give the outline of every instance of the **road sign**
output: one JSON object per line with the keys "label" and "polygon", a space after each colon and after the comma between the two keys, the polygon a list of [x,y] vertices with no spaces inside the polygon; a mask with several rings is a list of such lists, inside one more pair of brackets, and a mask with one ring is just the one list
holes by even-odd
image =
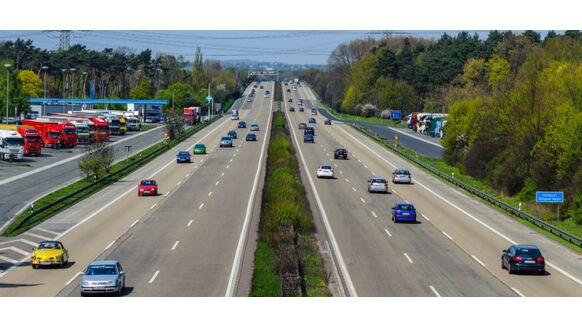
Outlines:
{"label": "road sign", "polygon": [[206,99],[207,103],[209,103],[213,100],[212,96],[207,96]]}
{"label": "road sign", "polygon": [[536,191],[536,202],[539,203],[563,203],[564,201],[564,193],[562,192],[556,192],[540,191]]}
{"label": "road sign", "polygon": [[396,120],[402,119],[401,118],[401,110],[391,110],[390,113],[390,118]]}

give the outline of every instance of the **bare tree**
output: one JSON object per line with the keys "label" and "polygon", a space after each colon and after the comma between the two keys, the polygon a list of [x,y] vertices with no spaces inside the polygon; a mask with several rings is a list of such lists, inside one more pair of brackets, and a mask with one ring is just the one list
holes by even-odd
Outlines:
{"label": "bare tree", "polygon": [[79,167],[84,178],[88,179],[93,178],[94,180],[98,180],[103,177],[106,173],[109,173],[114,157],[113,147],[105,142],[97,142],[89,145],[83,156],[79,161]]}

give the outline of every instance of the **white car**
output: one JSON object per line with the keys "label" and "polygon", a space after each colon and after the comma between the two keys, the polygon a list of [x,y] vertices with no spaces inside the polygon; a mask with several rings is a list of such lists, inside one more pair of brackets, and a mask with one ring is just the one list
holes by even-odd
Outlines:
{"label": "white car", "polygon": [[408,183],[408,184],[412,183],[411,175],[407,168],[397,168],[393,173],[392,178],[392,182],[395,183]]}
{"label": "white car", "polygon": [[327,164],[323,164],[317,169],[317,173],[316,173],[318,178],[335,178],[335,175],[334,170],[332,166]]}

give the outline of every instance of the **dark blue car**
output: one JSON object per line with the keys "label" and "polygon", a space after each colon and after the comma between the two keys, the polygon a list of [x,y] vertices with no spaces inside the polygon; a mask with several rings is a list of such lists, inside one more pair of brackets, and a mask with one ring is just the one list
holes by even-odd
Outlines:
{"label": "dark blue car", "polygon": [[256,134],[252,133],[248,133],[246,136],[246,141],[257,141],[257,137]]}
{"label": "dark blue car", "polygon": [[189,152],[187,151],[179,151],[177,155],[177,163],[190,163],[191,161],[191,156]]}
{"label": "dark blue car", "polygon": [[232,138],[233,139],[237,139],[237,135],[236,131],[232,130],[228,132],[228,136]]}
{"label": "dark blue car", "polygon": [[510,274],[518,272],[536,272],[540,274],[545,274],[545,260],[537,246],[533,245],[525,245],[511,245],[507,250],[503,250],[503,253],[501,257],[501,267],[508,270]]}
{"label": "dark blue car", "polygon": [[314,136],[311,134],[308,134],[304,135],[304,143],[314,143]]}
{"label": "dark blue car", "polygon": [[238,126],[238,128],[246,128],[246,123],[243,121],[239,121]]}
{"label": "dark blue car", "polygon": [[316,124],[316,119],[314,118],[309,118],[308,123],[315,124]]}
{"label": "dark blue car", "polygon": [[413,204],[407,203],[396,203],[394,207],[392,207],[392,221],[396,222],[403,221],[409,221],[416,222],[416,210]]}

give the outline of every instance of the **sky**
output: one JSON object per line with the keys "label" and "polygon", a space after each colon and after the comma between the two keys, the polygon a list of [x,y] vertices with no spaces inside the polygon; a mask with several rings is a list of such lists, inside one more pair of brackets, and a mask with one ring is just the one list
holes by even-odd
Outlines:
{"label": "sky", "polygon": [[[345,31],[330,30],[308,31],[303,30],[285,31],[271,31],[267,30],[257,31],[182,31],[163,30],[153,31],[141,30],[135,31],[127,30],[113,31],[107,30],[75,31],[71,35],[71,45],[79,43],[91,49],[98,50],[108,48],[129,47],[137,52],[150,48],[154,54],[161,53],[184,56],[188,61],[193,59],[196,46],[201,46],[204,58],[209,58],[223,60],[251,60],[265,62],[280,62],[290,64],[309,64],[324,65],[333,49],[340,44],[354,39],[371,37],[378,38],[382,36],[382,31],[357,30]],[[59,41],[59,33],[46,31],[19,31],[1,30],[0,35],[0,41],[13,40],[20,38],[33,40],[35,47],[51,50],[57,50]],[[435,31],[396,31],[393,35],[412,36],[427,38],[439,38],[445,31]],[[488,31],[468,31],[472,33],[478,33],[482,39],[487,36]],[[446,31],[450,34],[455,34],[459,31]]]}

